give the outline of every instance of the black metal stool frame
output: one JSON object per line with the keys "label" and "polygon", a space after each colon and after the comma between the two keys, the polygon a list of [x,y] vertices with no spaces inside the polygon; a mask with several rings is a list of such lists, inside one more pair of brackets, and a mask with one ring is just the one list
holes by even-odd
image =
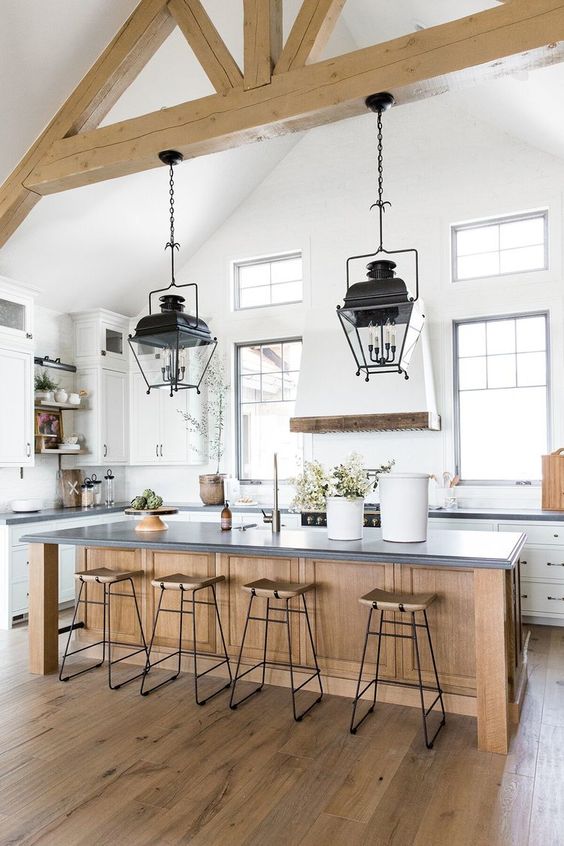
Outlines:
{"label": "black metal stool frame", "polygon": [[[323,688],[321,678],[305,596],[302,593],[303,609],[289,607],[290,598],[279,597],[275,590],[274,597],[285,602],[284,607],[270,607],[270,597],[266,598],[266,617],[256,616],[251,614],[253,602],[257,594],[252,588],[247,613],[230,700],[230,707],[233,711],[241,704],[252,696],[262,691],[265,681],[266,668],[283,668],[289,670],[290,675],[293,715],[295,721],[300,722],[323,697]],[[292,613],[305,615],[308,633],[315,667],[315,671],[302,683],[295,688],[294,683],[294,672],[309,672],[312,668],[306,665],[294,664],[292,657],[292,641],[290,619]],[[261,621],[265,623],[265,631],[263,647],[263,659],[242,673],[240,673],[240,667],[248,628],[249,620]],[[270,623],[286,624],[289,660],[288,664],[266,660],[268,639],[268,628]],[[296,706],[296,694],[315,678],[317,678],[320,692],[318,697],[307,707],[298,714]],[[262,666],[262,676],[260,682],[256,688],[236,702],[234,701],[237,682]],[[284,620],[272,618],[271,613],[276,611],[285,614]]]}
{"label": "black metal stool frame", "polygon": [[[95,582],[102,585],[103,591],[103,601],[82,598],[82,593],[87,582],[79,575],[81,585],[75,606],[66,646],[59,674],[59,680],[64,682],[102,666],[106,659],[106,645],[108,649],[108,684],[110,689],[116,690],[145,675],[146,665],[141,672],[116,685],[112,684],[112,666],[142,652],[148,657],[148,651],[143,629],[133,578],[121,579],[117,582],[105,583],[96,577]],[[131,593],[114,593],[113,595],[120,598],[125,597],[133,598],[143,646],[120,658],[112,660],[111,653],[112,646],[118,646],[127,647],[133,645],[126,642],[111,640],[111,608],[112,584],[123,584],[125,581],[130,583]],[[103,639],[94,643],[90,643],[76,650],[69,651],[73,630],[77,628],[76,619],[80,605],[103,605]],[[92,666],[68,675],[64,677],[64,669],[67,658],[85,651],[99,645],[103,647],[101,661]]]}
{"label": "black metal stool frame", "polygon": [[[207,585],[189,591],[180,585],[181,604],[180,609],[170,609],[162,608],[162,603],[166,590],[178,590],[174,588],[166,588],[163,582],[159,584],[161,590],[151,638],[148,653],[147,667],[141,685],[141,695],[145,696],[163,686],[177,679],[181,672],[182,655],[192,655],[194,664],[194,690],[196,703],[202,706],[224,690],[230,687],[233,679],[222,625],[216,595],[215,584]],[[203,672],[198,673],[197,664],[198,656],[209,658],[221,657],[212,653],[197,651],[196,626],[196,605],[214,606],[223,648],[223,659]],[[150,659],[157,628],[160,612],[167,613],[174,613],[180,615],[178,649],[158,660],[151,663]],[[227,684],[223,684],[219,689],[202,700],[199,699],[198,680],[224,664],[228,668],[229,680]],[[148,674],[152,668],[178,655],[178,664],[176,672],[170,677],[147,689],[145,685]],[[185,614],[192,616],[192,624],[193,646],[191,650],[182,648],[183,626],[183,619]],[[213,601],[195,599],[195,595],[199,590],[212,589]],[[191,604],[191,609],[187,610],[184,604]],[[189,598],[183,595],[187,592],[193,595]]]}
{"label": "black metal stool frame", "polygon": [[[443,692],[440,685],[426,610],[423,610],[424,623],[416,623],[416,611],[407,612],[400,604],[399,613],[411,613],[411,622],[398,621],[394,619],[388,621],[384,617],[384,610],[378,609],[378,602],[373,602],[369,613],[360,669],[353,706],[350,728],[351,734],[356,734],[359,727],[374,710],[376,704],[378,684],[407,687],[419,690],[425,744],[428,749],[433,748],[434,742],[439,732],[446,722],[446,718],[443,700]],[[415,653],[415,660],[418,679],[418,683],[383,679],[379,677],[379,671],[382,637],[405,639],[413,641]],[[422,679],[418,637],[417,632],[418,627],[426,630],[436,684],[436,686],[424,685]],[[378,637],[375,677],[364,685],[361,689],[365,659],[370,635]],[[374,688],[372,704],[363,716],[355,723],[356,712],[358,703],[364,694],[373,684]],[[442,718],[433,736],[429,739],[427,719],[437,703],[440,703]],[[411,628],[411,634],[400,634],[383,632],[383,626],[387,623]],[[378,631],[371,631],[372,615],[376,610],[380,610],[380,619]],[[424,691],[430,691],[437,694],[430,706],[426,709],[424,698]]]}

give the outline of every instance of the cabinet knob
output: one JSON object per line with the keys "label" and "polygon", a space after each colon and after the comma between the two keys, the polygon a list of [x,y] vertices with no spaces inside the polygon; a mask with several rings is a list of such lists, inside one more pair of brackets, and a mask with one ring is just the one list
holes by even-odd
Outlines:
{"label": "cabinet knob", "polygon": [[31,333],[26,333],[26,339],[33,339],[33,334]]}
{"label": "cabinet knob", "polygon": [[102,349],[101,352],[101,356],[106,356],[106,350]]}
{"label": "cabinet knob", "polygon": [[528,595],[526,594],[521,594],[521,598],[524,599],[528,598]]}

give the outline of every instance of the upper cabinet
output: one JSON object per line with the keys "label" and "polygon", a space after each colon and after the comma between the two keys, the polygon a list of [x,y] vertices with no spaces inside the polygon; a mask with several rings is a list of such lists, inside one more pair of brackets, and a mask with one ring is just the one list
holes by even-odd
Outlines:
{"label": "upper cabinet", "polygon": [[201,437],[189,431],[183,415],[188,412],[198,419],[202,414],[201,399],[194,390],[184,390],[177,393],[171,398],[168,391],[156,389],[147,394],[146,385],[140,373],[132,373],[130,383],[131,426],[130,431],[130,464],[135,465],[186,465],[203,464],[206,460]]}
{"label": "upper cabinet", "polygon": [[34,465],[33,396],[33,353],[24,350],[8,349],[0,346],[0,380],[3,402],[3,412],[0,416],[0,466],[9,466],[22,467]]}
{"label": "upper cabinet", "polygon": [[27,290],[22,286],[0,276],[0,344],[6,347],[31,349],[33,342],[33,292]]}
{"label": "upper cabinet", "polygon": [[96,364],[112,370],[126,372],[128,368],[128,339],[129,318],[103,309],[97,309],[73,314],[74,326],[74,350],[75,362],[79,368],[91,366]]}

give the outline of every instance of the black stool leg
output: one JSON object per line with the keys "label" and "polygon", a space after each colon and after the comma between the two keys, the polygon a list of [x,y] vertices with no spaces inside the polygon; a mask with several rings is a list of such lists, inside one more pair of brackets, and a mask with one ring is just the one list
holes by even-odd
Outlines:
{"label": "black stool leg", "polygon": [[233,680],[229,658],[222,624],[218,606],[215,586],[213,583],[211,587],[216,616],[220,633],[225,661],[229,676],[229,684],[225,686],[226,688],[230,686]]}
{"label": "black stool leg", "polygon": [[[231,672],[221,625],[214,586],[210,584],[213,594],[213,602],[217,618],[219,620],[221,633],[224,649],[225,658],[204,672],[198,674],[197,665],[197,654],[196,610],[195,589],[192,593],[192,619],[194,674],[195,700],[198,705],[202,706],[223,691],[231,686]],[[198,688],[198,680],[210,672],[223,664],[227,664],[229,675],[229,680],[226,684],[222,684],[219,688],[204,699],[200,700]],[[200,588],[196,590],[202,590],[207,588]]]}
{"label": "black stool leg", "polygon": [[[128,581],[132,591],[131,596],[133,599],[138,623],[140,630],[142,646],[139,648],[118,659],[112,660],[111,655],[111,649],[114,642],[111,635],[111,609],[112,583],[103,586],[107,596],[108,639],[108,684],[110,689],[116,690],[146,675],[148,658],[148,650],[145,638],[134,584],[131,577],[122,581]],[[134,656],[141,652],[145,652],[145,664],[141,672],[137,673],[124,681],[116,685],[112,685],[112,666]],[[120,643],[116,645],[129,645]]]}
{"label": "black stool leg", "polygon": [[[443,694],[439,679],[434,652],[426,609],[423,610],[425,628],[426,630],[429,647],[433,668],[436,683],[437,697],[441,707],[442,717],[438,728],[431,740],[431,747],[439,732],[446,722],[446,717],[443,699]],[[437,700],[436,698],[428,710],[430,712]]]}
{"label": "black stool leg", "polygon": [[[255,596],[254,591],[250,597],[241,645],[238,658],[237,665],[230,697],[229,707],[234,710],[243,702],[262,690],[264,684],[265,670],[265,661],[259,662],[244,672],[240,674],[240,667],[253,603]],[[235,694],[237,683],[240,679],[262,665],[263,671],[262,680],[261,684],[248,694],[235,703]],[[264,645],[264,657],[266,654],[267,641],[268,633],[268,622],[266,622],[265,638]]]}
{"label": "black stool leg", "polygon": [[[292,643],[290,618],[289,599],[286,599],[285,611],[286,615],[286,623],[288,646],[288,657],[291,687],[293,715],[295,721],[300,722],[307,713],[317,704],[322,700],[323,692],[320,676],[320,671],[318,666],[312,634],[307,615],[307,605],[306,608],[306,616],[316,670],[316,672],[296,688],[294,684],[294,669],[292,651]],[[296,693],[316,677],[318,678],[320,689],[320,696],[313,701],[305,710],[298,714],[296,707]],[[305,605],[305,596],[304,598],[304,607]]]}
{"label": "black stool leg", "polygon": [[[415,619],[415,612],[412,612],[412,626],[416,663],[416,667],[418,675],[420,696],[425,743],[428,749],[433,748],[434,741],[445,722],[445,715],[442,697],[442,691],[439,683],[428,625],[427,617],[425,611],[425,626],[428,637],[437,686],[436,690],[437,696],[427,710],[424,701],[424,690],[422,681],[420,657]],[[429,740],[427,725],[427,718],[437,701],[440,701],[442,712],[442,718],[440,723],[432,738]]]}
{"label": "black stool leg", "polygon": [[[146,696],[153,691],[174,680],[179,676],[180,669],[171,677],[149,688],[146,688],[147,675],[152,667],[151,660],[151,656],[160,613],[165,591],[162,586],[154,622],[148,651],[148,655],[146,669],[142,679],[140,691],[141,695]],[[160,661],[154,663],[160,663],[160,662]]]}
{"label": "black stool leg", "polygon": [[423,686],[421,670],[420,657],[418,644],[416,623],[415,618],[415,612],[411,612],[412,622],[412,637],[414,645],[415,659],[416,667],[418,678],[418,682],[423,726],[425,742],[427,748],[432,748],[432,743],[429,743],[426,720],[426,711],[425,707]]}
{"label": "black stool leg", "polygon": [[[361,689],[362,679],[367,649],[370,635],[375,637],[376,633],[371,631],[371,626],[373,611],[377,610],[374,605],[370,609],[367,624],[366,632],[355,696],[353,703],[353,708],[350,726],[350,733],[355,735],[358,728],[364,721],[374,710],[376,704],[378,683],[379,679],[379,668],[381,651],[382,635],[382,631],[384,620],[384,612],[380,610],[380,617],[378,635],[378,641],[375,672],[375,677],[371,680]],[[374,687],[373,702],[362,718],[355,723],[356,712],[358,704],[362,696],[373,684]]]}
{"label": "black stool leg", "polygon": [[[83,591],[85,587],[85,582],[81,580],[79,592],[75,605],[72,622],[69,632],[65,649],[59,674],[59,680],[66,682],[70,679],[94,669],[99,668],[104,663],[105,657],[105,602],[104,605],[104,628],[103,641],[88,645],[77,650],[70,652],[69,650],[73,632],[82,596]],[[69,656],[101,644],[103,645],[103,651],[102,660],[94,665],[78,672],[65,676],[64,671],[65,664],[68,657]]]}

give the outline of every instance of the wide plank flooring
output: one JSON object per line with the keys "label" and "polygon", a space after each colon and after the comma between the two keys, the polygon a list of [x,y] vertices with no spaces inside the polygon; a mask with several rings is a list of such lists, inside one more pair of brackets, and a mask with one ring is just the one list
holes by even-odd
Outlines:
{"label": "wide plank flooring", "polygon": [[564,628],[533,627],[529,647],[530,682],[521,723],[507,758],[477,751],[473,718],[450,716],[434,750],[427,752],[421,740],[419,711],[409,708],[382,704],[354,738],[348,733],[350,701],[329,695],[300,725],[291,720],[288,690],[271,687],[233,713],[224,694],[202,707],[194,705],[191,676],[186,676],[146,698],[139,697],[137,684],[111,693],[102,670],[62,684],[54,676],[40,677],[27,673],[27,631],[24,626],[0,635],[0,844],[43,844],[47,846],[135,846],[152,845],[235,846],[474,846],[564,846]]}

